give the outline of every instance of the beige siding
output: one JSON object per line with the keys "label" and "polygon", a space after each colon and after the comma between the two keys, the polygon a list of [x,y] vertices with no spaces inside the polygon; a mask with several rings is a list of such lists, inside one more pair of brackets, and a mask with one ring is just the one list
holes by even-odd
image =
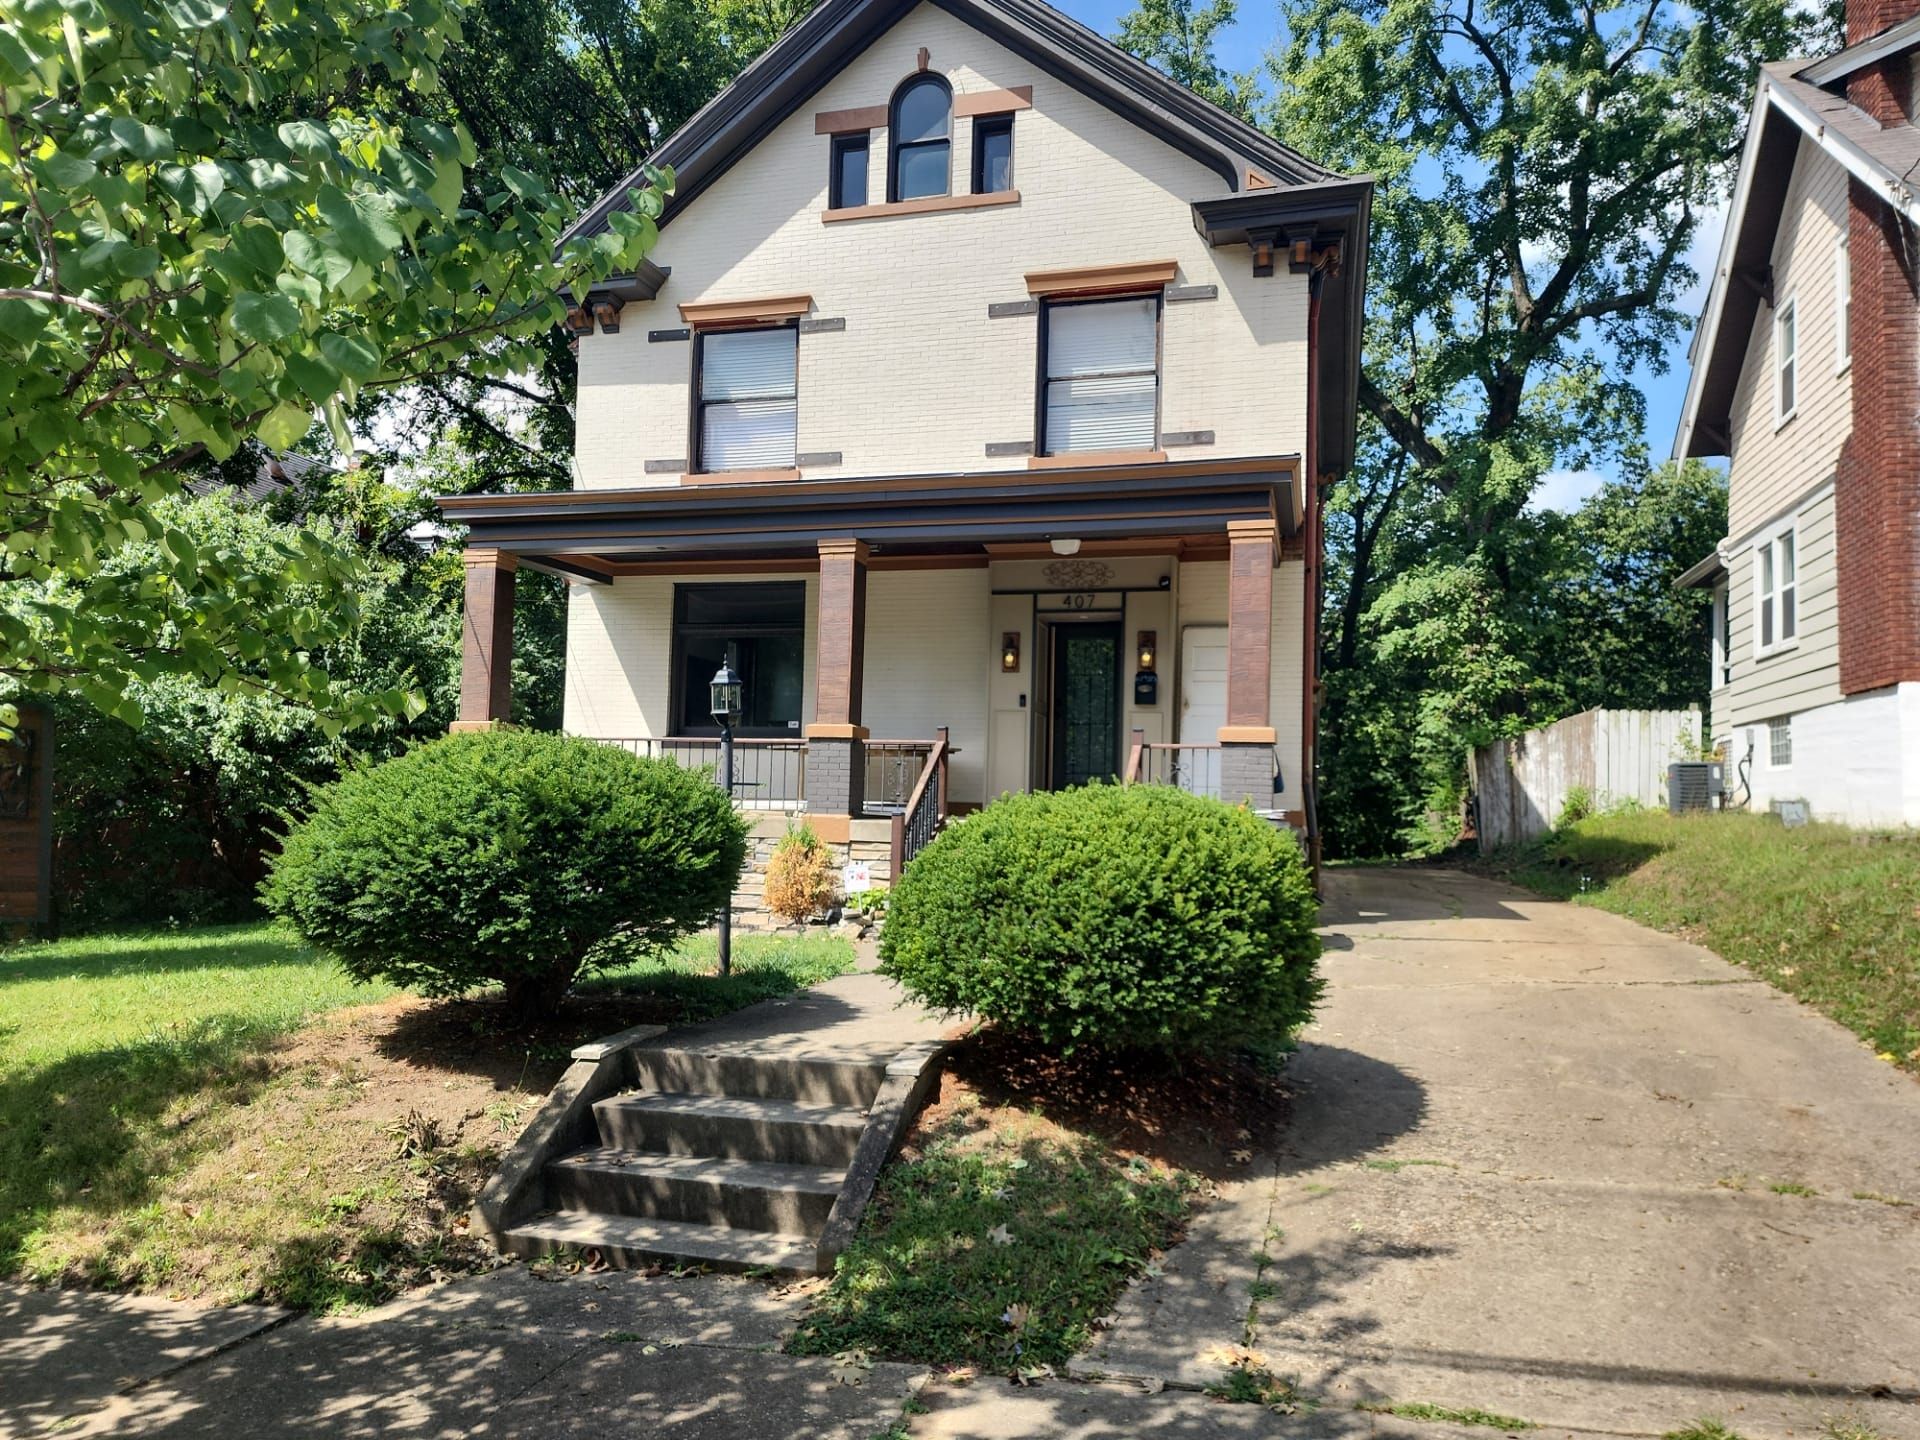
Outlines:
{"label": "beige siding", "polygon": [[1803,137],[1785,203],[1772,258],[1776,306],[1795,302],[1797,341],[1797,401],[1793,417],[1780,425],[1776,417],[1775,330],[1777,308],[1759,307],[1731,411],[1730,533],[1737,538],[1832,477],[1839,451],[1850,430],[1850,372],[1838,369],[1836,253],[1847,223],[1847,187],[1845,170]]}
{"label": "beige siding", "polygon": [[[1038,324],[1035,316],[989,319],[989,302],[1025,300],[1027,271],[1132,261],[1177,260],[1179,284],[1218,284],[1219,299],[1166,305],[1163,334],[1162,431],[1213,430],[1215,446],[1173,452],[1180,456],[1299,453],[1304,443],[1306,278],[1286,272],[1255,280],[1245,247],[1211,250],[1192,228],[1190,201],[1226,192],[1222,179],[941,10],[924,4],[878,40],[671,223],[652,258],[673,272],[655,302],[627,306],[619,334],[586,337],[579,346],[578,483],[588,488],[677,483],[674,476],[644,474],[644,461],[689,457],[691,344],[648,342],[648,330],[680,326],[677,303],[811,294],[816,317],[844,317],[846,330],[800,336],[798,451],[842,453],[840,466],[807,471],[821,477],[1026,467],[1024,457],[988,459],[987,443],[1034,439]],[[830,140],[814,133],[814,112],[885,104],[923,46],[957,92],[1031,85],[1034,107],[1014,117],[1017,205],[823,224]],[[966,190],[972,121],[957,119],[953,143],[954,189]],[[884,198],[885,131],[874,131],[870,182],[875,198]]]}
{"label": "beige siding", "polygon": [[1773,524],[1742,539],[1730,557],[1729,586],[1732,626],[1733,683],[1729,689],[1715,692],[1714,729],[1724,735],[1728,726],[1752,724],[1840,700],[1839,684],[1832,486],[1828,484],[1815,493],[1797,513],[1798,643],[1764,656],[1756,655],[1755,545],[1778,532]]}
{"label": "beige siding", "polygon": [[987,798],[988,724],[987,683],[998,639],[990,634],[990,587],[986,568],[873,572],[868,577],[868,617],[865,646],[863,721],[875,738],[928,739],[939,725],[949,726],[952,744],[958,748],[950,773],[950,796],[963,803],[982,803]]}

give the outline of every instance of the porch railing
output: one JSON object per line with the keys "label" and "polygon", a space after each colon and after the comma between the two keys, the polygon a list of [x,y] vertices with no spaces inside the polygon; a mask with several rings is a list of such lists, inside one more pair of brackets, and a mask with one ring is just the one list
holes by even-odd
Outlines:
{"label": "porch railing", "polygon": [[897,883],[907,863],[932,840],[948,816],[948,769],[952,752],[948,727],[938,727],[915,786],[901,810],[893,814],[890,876]]}
{"label": "porch railing", "polygon": [[1166,785],[1210,798],[1219,798],[1221,793],[1221,750],[1218,742],[1185,744],[1146,743],[1143,731],[1135,730],[1123,783]]}
{"label": "porch railing", "polygon": [[[734,799],[744,809],[799,812],[805,809],[806,742],[800,740],[738,739],[734,740]],[[604,742],[640,756],[671,759],[685,768],[706,768],[718,777],[719,745],[718,737],[646,737],[642,738],[608,738]]]}
{"label": "porch railing", "polygon": [[867,813],[890,815],[903,813],[919,784],[935,742],[927,740],[870,739],[865,742],[865,809]]}

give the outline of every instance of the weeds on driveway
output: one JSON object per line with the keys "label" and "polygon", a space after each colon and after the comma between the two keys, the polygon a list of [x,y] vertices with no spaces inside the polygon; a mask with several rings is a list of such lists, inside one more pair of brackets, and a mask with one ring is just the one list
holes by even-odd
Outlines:
{"label": "weeds on driveway", "polygon": [[[1391,1415],[1400,1418],[1486,1428],[1509,1432],[1528,1431],[1539,1427],[1533,1422],[1477,1408],[1456,1408],[1420,1402],[1362,1402],[1354,1408],[1367,1413]],[[1709,1440],[1708,1436],[1697,1440]]]}

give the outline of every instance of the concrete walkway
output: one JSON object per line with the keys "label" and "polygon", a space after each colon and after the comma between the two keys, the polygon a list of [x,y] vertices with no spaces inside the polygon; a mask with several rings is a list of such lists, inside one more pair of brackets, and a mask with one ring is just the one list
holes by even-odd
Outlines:
{"label": "concrete walkway", "polygon": [[1247,1346],[1333,1408],[1376,1399],[1482,1409],[1563,1428],[1653,1435],[1714,1415],[1752,1438],[1812,1434],[1825,1418],[1852,1417],[1892,1440],[1920,1440],[1920,1208],[1862,1195],[1920,1202],[1920,1085],[1871,1056],[1849,1033],[1706,951],[1595,910],[1547,902],[1455,871],[1337,870],[1327,877],[1328,1001],[1288,1074],[1296,1093],[1285,1144],[1254,1179],[1229,1187],[1153,1281],[1134,1290],[1081,1369],[1203,1385],[1219,1379],[1225,1346]]}

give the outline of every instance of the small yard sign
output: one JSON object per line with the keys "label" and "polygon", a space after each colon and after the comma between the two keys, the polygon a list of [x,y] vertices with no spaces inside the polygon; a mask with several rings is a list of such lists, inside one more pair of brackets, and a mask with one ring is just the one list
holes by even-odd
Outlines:
{"label": "small yard sign", "polygon": [[851,895],[872,888],[871,861],[853,861],[843,866],[842,875],[843,894]]}

